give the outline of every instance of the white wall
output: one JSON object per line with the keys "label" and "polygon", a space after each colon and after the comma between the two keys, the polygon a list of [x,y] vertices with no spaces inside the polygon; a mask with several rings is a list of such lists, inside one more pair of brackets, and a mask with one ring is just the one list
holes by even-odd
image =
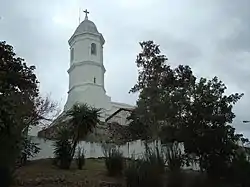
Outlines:
{"label": "white wall", "polygon": [[[46,140],[41,138],[36,137],[32,137],[32,139],[35,143],[39,143],[39,148],[40,146],[41,150],[34,158],[30,159],[33,160],[48,158],[53,158],[53,148],[54,150],[53,144],[54,142],[50,140]],[[94,158],[103,157],[103,149],[101,144],[97,143],[90,143],[82,141],[80,144],[80,146],[84,148],[86,158]],[[121,146],[120,149],[123,153],[124,157],[130,157],[134,154],[136,156],[137,156],[141,155],[144,151],[144,145],[139,141],[133,143],[129,143],[129,145]]]}
{"label": "white wall", "polygon": [[[34,157],[29,160],[35,160],[49,158],[53,158],[53,149],[54,149],[53,145],[53,141],[49,140],[45,140],[41,138],[36,137],[32,137],[33,142],[39,143],[39,147],[41,148],[41,151]],[[142,156],[145,151],[145,149],[144,145],[142,141],[136,141],[128,144],[124,146],[120,146],[120,150],[123,152],[123,156],[127,158],[131,158],[133,156],[134,158],[138,158]],[[85,157],[88,158],[94,158],[103,157],[103,149],[101,144],[97,143],[89,143],[82,141],[80,144],[81,147],[84,148],[85,152]],[[199,169],[198,165],[192,165],[194,166],[186,167],[186,166],[183,168],[197,170]],[[149,147],[153,147],[153,144],[150,144]]]}

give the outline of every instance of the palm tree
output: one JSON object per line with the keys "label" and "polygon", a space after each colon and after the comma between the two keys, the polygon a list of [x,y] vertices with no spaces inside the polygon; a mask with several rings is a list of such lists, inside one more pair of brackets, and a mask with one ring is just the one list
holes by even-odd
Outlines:
{"label": "palm tree", "polygon": [[66,112],[66,116],[68,119],[67,124],[68,124],[72,139],[72,143],[71,158],[73,158],[78,143],[85,138],[89,134],[87,133],[93,132],[93,130],[100,121],[99,118],[101,109],[94,108],[89,106],[86,104],[75,104],[70,110]]}

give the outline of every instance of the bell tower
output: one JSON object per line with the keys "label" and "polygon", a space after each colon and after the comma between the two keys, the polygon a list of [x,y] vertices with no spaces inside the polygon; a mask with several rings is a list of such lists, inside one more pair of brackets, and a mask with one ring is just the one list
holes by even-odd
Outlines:
{"label": "bell tower", "polygon": [[88,19],[88,15],[89,11],[85,10],[85,19],[79,25],[76,29],[74,33],[71,37],[68,42],[70,47],[70,68],[68,69],[69,79],[69,85],[68,98],[64,108],[64,110],[68,110],[76,103],[86,103],[94,107],[100,108],[109,109],[110,107],[111,98],[106,95],[104,84],[104,80],[105,68],[103,62],[103,46],[105,41],[101,33],[99,33],[96,26],[93,22]]}

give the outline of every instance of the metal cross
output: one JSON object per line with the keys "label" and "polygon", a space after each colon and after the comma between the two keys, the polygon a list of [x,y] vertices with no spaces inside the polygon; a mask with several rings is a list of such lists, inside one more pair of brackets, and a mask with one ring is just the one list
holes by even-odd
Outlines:
{"label": "metal cross", "polygon": [[84,11],[83,11],[85,14],[85,19],[88,19],[88,15],[89,13],[87,9]]}

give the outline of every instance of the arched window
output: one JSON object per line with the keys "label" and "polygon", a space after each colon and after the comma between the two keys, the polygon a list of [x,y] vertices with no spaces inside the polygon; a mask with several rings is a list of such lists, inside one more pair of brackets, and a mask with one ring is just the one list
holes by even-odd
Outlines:
{"label": "arched window", "polygon": [[96,50],[96,45],[97,44],[93,43],[91,45],[91,55],[96,55],[97,51]]}
{"label": "arched window", "polygon": [[74,59],[74,48],[71,48],[70,54],[70,58],[72,62]]}

